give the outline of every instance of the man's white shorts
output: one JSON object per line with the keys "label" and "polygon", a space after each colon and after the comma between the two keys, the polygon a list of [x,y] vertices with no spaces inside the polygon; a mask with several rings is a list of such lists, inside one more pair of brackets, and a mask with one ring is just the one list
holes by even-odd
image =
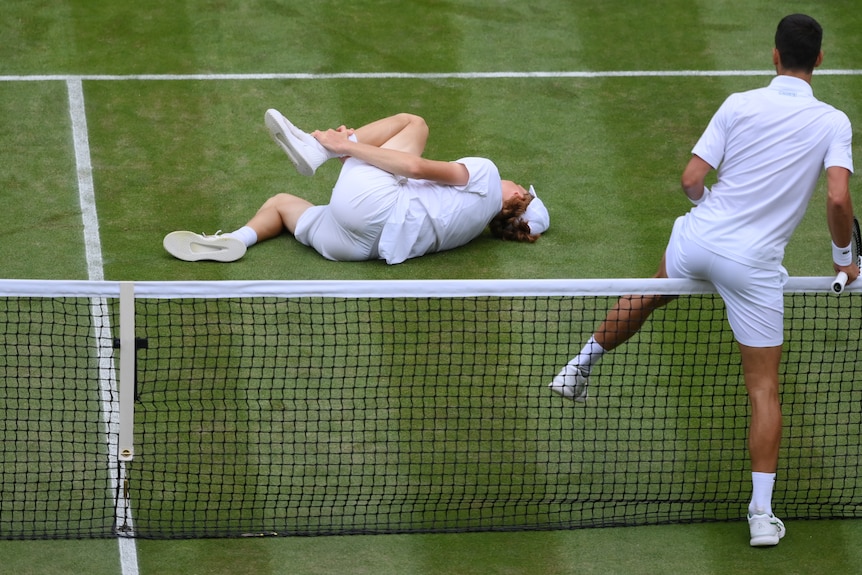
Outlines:
{"label": "man's white shorts", "polygon": [[782,267],[772,270],[749,266],[716,254],[683,236],[679,218],[675,224],[666,251],[666,269],[669,277],[706,280],[712,283],[724,301],[730,326],[738,342],[749,347],[771,347],[783,344],[784,328],[783,324],[784,306],[783,287],[788,278],[786,270]]}
{"label": "man's white shorts", "polygon": [[391,174],[353,158],[348,158],[343,165],[328,205],[315,206],[308,209],[298,219],[294,236],[301,243],[312,247],[327,259],[338,261],[357,261],[378,259],[378,244],[384,226],[395,204],[399,191],[398,179]]}

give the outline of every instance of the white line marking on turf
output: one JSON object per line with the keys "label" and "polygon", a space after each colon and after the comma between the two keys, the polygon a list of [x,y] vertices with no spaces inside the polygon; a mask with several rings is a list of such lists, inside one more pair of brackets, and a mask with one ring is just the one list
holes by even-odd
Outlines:
{"label": "white line marking on turf", "polygon": [[81,79],[69,79],[67,84],[78,180],[79,197],[82,214],[88,275],[89,279],[93,281],[103,281],[103,265],[95,200],[93,178],[82,84]]}
{"label": "white line marking on turf", "polygon": [[[105,75],[95,74],[73,75],[0,75],[0,81],[7,82],[32,81],[148,81],[181,80],[297,80],[356,79],[504,79],[531,78],[605,78],[628,77],[715,77],[770,76],[775,75],[775,70],[676,70],[589,71],[546,71],[524,72],[507,71],[493,72],[410,73],[390,72],[366,73],[354,72],[317,74],[313,73],[257,73],[215,74],[152,74],[130,75]],[[817,69],[815,75],[848,76],[862,75],[862,69]]]}
{"label": "white line marking on turf", "polygon": [[[109,307],[105,298],[92,298],[91,308],[99,365],[100,392],[108,453],[109,482],[113,499],[118,504],[115,520],[117,524],[132,527],[131,512],[118,486],[113,483],[114,478],[122,485],[126,478],[125,464],[118,460],[119,405],[111,328],[109,318]],[[102,281],[104,276],[93,180],[82,83],[80,79],[67,79],[67,86],[78,180],[79,195],[83,221],[88,275],[91,281]],[[118,540],[122,575],[139,575],[135,538],[120,536]]]}

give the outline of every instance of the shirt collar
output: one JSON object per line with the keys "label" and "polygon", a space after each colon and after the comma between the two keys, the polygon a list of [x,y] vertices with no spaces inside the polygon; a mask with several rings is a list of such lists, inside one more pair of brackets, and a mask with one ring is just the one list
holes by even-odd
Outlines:
{"label": "shirt collar", "polygon": [[784,75],[778,75],[770,82],[770,88],[780,91],[791,92],[795,92],[797,95],[813,97],[813,90],[810,84],[804,80],[796,77]]}

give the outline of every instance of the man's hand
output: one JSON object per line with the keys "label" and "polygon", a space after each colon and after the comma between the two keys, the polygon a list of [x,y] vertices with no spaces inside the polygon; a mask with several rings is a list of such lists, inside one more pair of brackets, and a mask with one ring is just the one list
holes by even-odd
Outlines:
{"label": "man's hand", "polygon": [[847,266],[842,266],[833,263],[834,270],[836,274],[842,272],[846,274],[847,278],[846,284],[850,284],[857,279],[860,274],[860,269],[855,262]]}
{"label": "man's hand", "polygon": [[342,125],[335,129],[329,129],[325,131],[315,130],[311,135],[316,139],[328,150],[339,155],[349,155],[348,148],[352,142],[348,138],[354,134],[354,129]]}

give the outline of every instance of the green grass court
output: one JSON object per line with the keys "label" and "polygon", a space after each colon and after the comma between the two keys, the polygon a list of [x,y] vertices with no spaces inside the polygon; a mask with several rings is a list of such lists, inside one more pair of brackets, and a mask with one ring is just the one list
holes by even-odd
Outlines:
{"label": "green grass court", "polygon": [[[808,12],[824,25],[824,73],[815,73],[814,94],[846,112],[856,128],[862,124],[862,41],[859,8],[853,1],[803,2],[668,0],[652,3],[610,1],[310,2],[283,0],[153,2],[16,0],[4,3],[0,32],[0,169],[2,255],[0,276],[5,279],[88,279],[88,268],[67,82],[81,75],[104,277],[109,280],[552,278],[648,277],[653,274],[674,219],[689,208],[677,182],[690,150],[717,106],[731,92],[762,86],[770,80],[772,39],[778,19],[789,12]],[[287,237],[258,245],[236,264],[190,264],[171,259],[160,246],[164,234],[177,228],[210,233],[242,226],[267,197],[285,190],[325,203],[338,170],[333,162],[309,180],[297,175],[264,130],[263,111],[276,107],[302,128],[356,125],[402,110],[421,114],[432,127],[426,155],[444,160],[474,154],[494,159],[505,178],[535,186],[551,213],[551,230],[535,245],[508,244],[484,236],[462,248],[389,267],[382,262],[333,263]],[[855,573],[862,563],[860,520],[788,521],[788,535],[776,549],[749,549],[744,522],[537,532],[136,541],[136,559],[141,575],[279,573],[431,574],[696,573]],[[117,540],[0,541],[0,574],[122,574]],[[831,274],[822,188],[789,247],[785,265],[793,276]],[[857,165],[862,157],[857,136],[854,148]]]}

